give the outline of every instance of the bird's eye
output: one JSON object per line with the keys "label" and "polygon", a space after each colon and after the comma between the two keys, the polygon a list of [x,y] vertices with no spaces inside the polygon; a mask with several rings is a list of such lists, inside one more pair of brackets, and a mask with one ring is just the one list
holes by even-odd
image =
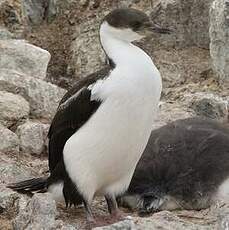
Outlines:
{"label": "bird's eye", "polygon": [[137,21],[136,20],[133,24],[133,28],[134,30],[138,30],[141,26],[141,22]]}

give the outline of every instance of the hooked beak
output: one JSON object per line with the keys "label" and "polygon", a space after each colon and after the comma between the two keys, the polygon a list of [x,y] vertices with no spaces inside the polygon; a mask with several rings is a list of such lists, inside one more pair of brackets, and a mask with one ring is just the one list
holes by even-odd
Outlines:
{"label": "hooked beak", "polygon": [[152,22],[147,22],[149,23],[145,24],[145,28],[146,28],[148,32],[153,32],[163,34],[171,34],[173,31],[171,29],[165,28],[162,27],[157,24],[156,24]]}
{"label": "hooked beak", "polygon": [[171,34],[173,31],[171,29],[160,27],[160,26],[156,24],[152,24],[152,28],[151,26],[152,31],[157,33],[164,34]]}

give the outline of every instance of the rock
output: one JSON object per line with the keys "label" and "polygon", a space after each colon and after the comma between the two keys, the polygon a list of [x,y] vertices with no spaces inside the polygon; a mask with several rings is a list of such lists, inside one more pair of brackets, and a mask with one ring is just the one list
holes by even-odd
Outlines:
{"label": "rock", "polygon": [[43,134],[44,146],[44,152],[47,153],[48,153],[48,145],[49,143],[48,134],[50,126],[50,124],[46,124],[42,123]]}
{"label": "rock", "polygon": [[0,173],[1,177],[0,178],[0,182],[1,184],[5,184],[17,181],[28,179],[32,177],[31,169],[29,169],[22,164],[20,160],[16,157],[13,158],[6,155],[2,152],[0,152]]}
{"label": "rock", "polygon": [[1,0],[0,3],[0,25],[3,25],[12,32],[17,36],[15,37],[21,37],[23,33],[24,32],[25,32],[27,25],[27,21],[24,12],[21,0]]}
{"label": "rock", "polygon": [[226,79],[229,83],[229,1],[227,0],[215,0],[212,4],[210,12],[210,41],[211,39],[210,48],[210,53],[212,58],[213,66],[214,69],[217,74],[222,81]]}
{"label": "rock", "polygon": [[16,134],[11,131],[3,126],[1,124],[0,126],[0,152],[3,153],[18,153],[19,151],[19,140]]}
{"label": "rock", "polygon": [[196,115],[212,119],[214,119],[227,122],[229,114],[228,109],[229,105],[228,102],[217,95],[208,93],[210,94],[198,92],[197,93],[186,95],[186,97],[189,102],[189,106],[195,111]]}
{"label": "rock", "polygon": [[182,219],[177,216],[173,213],[168,211],[164,211],[156,213],[151,217],[145,218],[136,218],[133,220],[137,221],[137,230],[147,229],[148,230],[162,230],[160,229],[167,230],[175,229],[178,230],[209,230],[214,229],[212,225],[211,224],[205,225],[206,226],[197,223],[193,223],[187,220]]}
{"label": "rock", "polygon": [[54,229],[55,223],[55,218],[57,213],[55,201],[52,198],[50,194],[46,193],[42,194],[34,194],[34,195],[25,208],[19,212],[18,216],[14,219],[13,224],[13,229],[16,230],[42,229],[46,230],[50,229]]}
{"label": "rock", "polygon": [[155,48],[149,41],[149,43],[145,42],[144,47],[147,46],[147,51],[152,54],[152,57],[155,64],[159,69],[161,74],[163,85],[163,94],[167,88],[171,88],[172,91],[180,85],[187,85],[187,81],[192,82],[198,82],[203,73],[207,71],[211,68],[211,60],[209,50],[202,49],[197,47],[188,47],[181,49],[172,48],[170,49],[158,49],[156,45],[156,51]]}
{"label": "rock", "polygon": [[30,199],[31,198],[27,195],[26,194],[24,195],[17,193],[17,194],[19,197],[19,199],[18,199],[16,204],[14,205],[16,209],[17,213],[18,213],[24,210],[26,207]]}
{"label": "rock", "polygon": [[75,39],[72,43],[71,47],[72,57],[68,67],[68,72],[73,73],[79,78],[85,77],[89,74],[99,70],[105,61],[105,55],[101,47],[98,34],[98,31],[102,16],[98,14],[97,18],[90,21],[86,21],[80,25],[74,35]]}
{"label": "rock", "polygon": [[1,40],[0,43],[0,68],[2,68],[11,69],[22,73],[32,77],[37,78],[44,79],[46,76],[47,67],[51,56],[48,51],[45,50],[28,43],[26,41],[22,40]]}
{"label": "rock", "polygon": [[57,220],[52,228],[52,229],[61,230],[76,230],[79,228],[76,228],[71,225],[64,222],[60,220]]}
{"label": "rock", "polygon": [[126,220],[125,220],[115,223],[111,225],[100,227],[93,228],[93,230],[135,230],[137,229],[133,221],[134,220],[128,219]]}
{"label": "rock", "polygon": [[3,91],[0,91],[0,123],[4,125],[4,126],[11,127],[11,126],[16,124],[19,121],[23,119],[28,118],[30,110],[29,104],[22,96],[18,95],[17,95]]}
{"label": "rock", "polygon": [[[123,8],[131,7],[134,3],[137,3],[141,1],[131,0],[121,0],[117,3],[118,5],[118,7]],[[134,7],[133,5],[133,8],[138,8],[136,6]],[[142,7],[140,8],[143,10],[144,10]]]}
{"label": "rock", "polygon": [[[33,0],[23,0],[23,5],[27,20],[29,24],[34,25],[38,25],[45,21],[46,19],[49,23],[50,22],[57,16],[61,2],[63,3],[63,1],[57,0],[39,0],[41,1]],[[67,3],[65,2],[66,5],[69,5],[71,1],[69,0],[67,0]],[[60,8],[63,10],[65,7]]]}
{"label": "rock", "polygon": [[59,9],[58,8],[57,0],[49,0],[48,5],[47,12],[45,16],[46,16],[48,22],[50,22],[55,18],[58,13]]}
{"label": "rock", "polygon": [[86,6],[87,5],[89,1],[87,0],[80,0],[79,3],[82,7]]}
{"label": "rock", "polygon": [[222,230],[228,230],[229,228],[229,208],[227,203],[226,205],[224,204],[222,208],[219,210],[217,210],[217,229]]}
{"label": "rock", "polygon": [[0,40],[3,40],[10,39],[14,38],[14,35],[6,28],[2,26],[0,26]]}
{"label": "rock", "polygon": [[9,209],[13,208],[18,200],[19,198],[19,194],[15,192],[10,189],[6,188],[2,186],[0,188],[0,214],[4,212],[9,211]]}
{"label": "rock", "polygon": [[30,112],[32,116],[40,118],[51,119],[56,111],[56,109],[60,100],[66,91],[50,83],[45,82],[39,79],[34,78],[20,73],[16,71],[7,69],[0,69],[0,90],[4,90],[10,92],[23,96],[30,104]]}
{"label": "rock", "polygon": [[42,124],[43,123],[37,122],[27,121],[27,122],[23,124],[18,127],[16,132],[19,138],[20,142],[20,148],[21,148],[23,152],[39,155],[44,152],[45,148],[46,139],[45,137],[45,133],[47,136],[47,129],[46,125]]}
{"label": "rock", "polygon": [[160,102],[158,114],[156,120],[155,118],[155,122],[153,124],[153,129],[156,129],[170,122],[174,121],[178,119],[182,119],[194,116],[194,113],[187,107],[182,106],[182,104],[165,102],[161,101],[163,102]]}
{"label": "rock", "polygon": [[19,211],[18,216],[14,219],[13,224],[13,229],[16,230],[28,230],[35,229],[51,230],[55,229],[60,230],[76,230],[76,228],[69,224],[63,222],[63,221],[59,220],[55,220],[57,213],[55,201],[53,200],[51,195],[47,193],[39,194],[38,193],[33,196],[31,200],[27,200],[23,198],[22,198],[18,201],[17,206]]}
{"label": "rock", "polygon": [[13,32],[15,36],[19,38],[23,37],[25,33],[27,33],[31,30],[31,26],[34,25],[38,25],[42,23],[45,19],[50,17],[54,13],[56,14],[58,12],[54,12],[55,5],[56,0],[38,0],[40,1],[34,0],[1,0],[0,3],[0,25],[3,25],[12,32]]}
{"label": "rock", "polygon": [[170,28],[175,31],[169,35],[158,35],[156,41],[167,47],[170,46],[182,47],[195,45],[199,47],[208,48],[209,46],[209,11],[210,5],[213,0],[201,0],[197,1],[189,0],[184,1],[182,0],[161,0],[154,3],[153,9],[151,13],[154,21],[160,25]]}
{"label": "rock", "polygon": [[23,0],[23,5],[28,22],[32,24],[37,25],[41,23],[44,20],[46,11],[48,6],[48,2],[50,1],[42,0],[39,1],[35,0]]}

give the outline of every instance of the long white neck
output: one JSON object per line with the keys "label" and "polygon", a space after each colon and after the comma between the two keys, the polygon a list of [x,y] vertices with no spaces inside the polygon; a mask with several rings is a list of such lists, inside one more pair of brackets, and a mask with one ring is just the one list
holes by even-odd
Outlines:
{"label": "long white neck", "polygon": [[[115,64],[115,68],[112,72],[109,77],[113,81],[107,81],[106,85],[109,93],[111,88],[115,93],[114,95],[119,95],[117,91],[127,94],[135,94],[135,99],[138,97],[137,94],[145,96],[151,98],[151,100],[157,107],[160,96],[161,90],[161,78],[160,74],[158,70],[155,66],[151,58],[141,49],[130,42],[132,40],[139,39],[138,35],[129,30],[117,30],[110,26],[106,22],[101,25],[100,30],[100,38],[102,46],[104,50],[108,56]],[[99,92],[106,96],[101,96],[101,98],[107,98],[106,90]]]}
{"label": "long white neck", "polygon": [[[134,45],[129,41],[131,36],[134,36],[132,40],[141,38],[138,34],[134,35],[132,31],[127,29],[125,31],[112,28],[108,23],[105,22],[101,24],[100,31],[100,38],[102,46],[104,50],[110,59],[112,59],[115,64],[119,66],[123,66],[123,65],[127,66],[131,65],[131,66],[140,64],[139,61],[141,62],[143,61],[149,65],[153,65],[153,63],[151,59],[143,50],[138,47]],[[125,41],[125,37],[129,39],[126,39]]]}

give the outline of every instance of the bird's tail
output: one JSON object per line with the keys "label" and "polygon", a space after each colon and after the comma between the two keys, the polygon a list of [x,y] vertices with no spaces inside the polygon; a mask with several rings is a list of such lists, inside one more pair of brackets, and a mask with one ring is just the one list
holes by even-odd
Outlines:
{"label": "bird's tail", "polygon": [[35,178],[19,182],[8,184],[7,187],[19,192],[26,193],[39,192],[43,192],[47,191],[47,181],[48,177],[42,177],[38,178]]}

